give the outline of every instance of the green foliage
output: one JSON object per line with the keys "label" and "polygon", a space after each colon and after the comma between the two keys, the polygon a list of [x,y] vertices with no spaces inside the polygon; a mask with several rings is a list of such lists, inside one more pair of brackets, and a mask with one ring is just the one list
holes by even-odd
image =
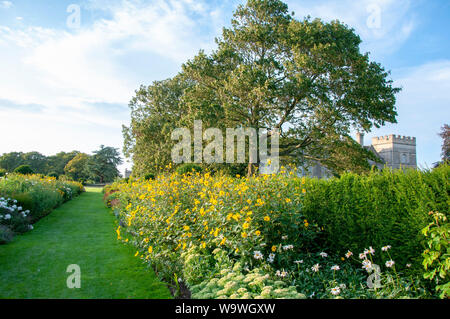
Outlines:
{"label": "green foliage", "polygon": [[366,247],[392,245],[392,255],[401,269],[410,262],[416,270],[420,267],[421,259],[418,252],[423,250],[423,236],[419,233],[430,221],[429,211],[435,210],[448,211],[450,170],[450,166],[443,166],[432,171],[422,172],[414,170],[408,170],[404,172],[400,170],[394,171],[387,169],[381,172],[373,172],[366,176],[359,176],[351,173],[345,174],[340,178],[333,178],[329,180],[306,179],[304,187],[306,192],[303,203],[303,213],[307,218],[316,222],[324,229],[327,246],[334,251],[344,253],[348,250],[360,251]]}
{"label": "green foliage", "polygon": [[199,173],[203,171],[203,169],[201,165],[190,163],[186,163],[188,164],[183,164],[177,167],[176,170],[176,171],[179,175],[190,174],[197,172]]}
{"label": "green foliage", "polygon": [[85,179],[89,178],[90,174],[89,175],[88,163],[90,158],[89,155],[83,153],[79,153],[69,162],[67,164],[64,169],[65,174],[75,181],[85,180]]}
{"label": "green foliage", "polygon": [[1,169],[0,167],[0,177],[2,177],[6,176],[7,172],[5,169]]}
{"label": "green foliage", "polygon": [[25,175],[29,175],[34,173],[32,169],[29,165],[22,165],[14,169],[14,173],[22,174]]}
{"label": "green foliage", "polygon": [[106,147],[103,145],[101,145],[99,150],[92,152],[94,153],[87,162],[87,168],[92,178],[101,183],[112,182],[115,178],[119,176],[119,172],[117,168],[118,165],[122,164],[122,159],[121,161],[120,155],[117,149],[112,147]]}
{"label": "green foliage", "polygon": [[436,212],[429,213],[433,216],[433,221],[421,231],[427,238],[427,248],[423,253],[423,265],[426,271],[423,278],[431,280],[435,279],[436,285],[436,291],[440,293],[441,298],[450,298],[450,224],[447,218],[444,214]]}

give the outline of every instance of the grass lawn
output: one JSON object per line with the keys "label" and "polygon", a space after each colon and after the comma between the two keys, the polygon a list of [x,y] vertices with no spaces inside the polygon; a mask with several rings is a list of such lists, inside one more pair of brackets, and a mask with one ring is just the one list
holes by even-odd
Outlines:
{"label": "grass lawn", "polygon": [[[97,299],[124,299],[128,298],[151,299],[162,299],[171,298],[168,288],[158,280],[152,270],[134,256],[135,250],[116,241],[115,218],[103,204],[101,188],[88,188],[87,192],[60,207],[34,225],[34,230],[23,235],[17,236],[13,242],[7,245],[0,246],[0,298],[21,298],[82,299],[86,298]],[[69,275],[66,271],[69,264],[78,264],[81,269],[81,289],[68,289],[66,282]]]}

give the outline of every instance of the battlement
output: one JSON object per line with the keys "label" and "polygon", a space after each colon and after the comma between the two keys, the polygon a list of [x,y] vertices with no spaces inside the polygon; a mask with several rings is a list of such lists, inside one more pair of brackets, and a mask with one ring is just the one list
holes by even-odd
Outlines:
{"label": "battlement", "polygon": [[395,143],[412,145],[416,145],[416,139],[415,137],[396,135],[393,134],[384,136],[378,137],[376,137],[372,138],[372,145],[376,145],[390,143]]}

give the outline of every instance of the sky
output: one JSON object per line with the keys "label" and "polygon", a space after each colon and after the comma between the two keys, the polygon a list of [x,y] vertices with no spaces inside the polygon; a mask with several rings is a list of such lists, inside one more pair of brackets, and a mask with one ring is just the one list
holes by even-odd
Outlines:
{"label": "sky", "polygon": [[[80,0],[0,0],[0,154],[13,151],[38,151],[46,155],[75,150],[90,153],[101,145],[123,148],[122,125],[128,125],[130,118],[128,104],[138,86],[172,77],[180,71],[182,63],[191,58],[201,49],[209,52],[215,48],[214,38],[219,36],[223,26],[229,26],[233,11],[244,1],[222,0]],[[389,124],[366,135],[366,146],[372,137],[392,134],[417,137],[417,159],[419,167],[428,167],[440,159],[442,140],[438,135],[440,128],[450,120],[450,0],[290,0],[285,1],[298,19],[309,16],[327,21],[338,19],[356,30],[363,41],[361,51],[370,53],[371,60],[381,63],[391,74],[394,85],[403,88],[397,97],[398,124]],[[120,168],[131,167],[131,163],[125,163]]]}

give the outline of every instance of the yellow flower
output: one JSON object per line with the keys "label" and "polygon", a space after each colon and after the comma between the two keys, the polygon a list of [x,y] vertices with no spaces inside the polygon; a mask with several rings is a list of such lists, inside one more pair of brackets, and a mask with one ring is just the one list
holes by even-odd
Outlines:
{"label": "yellow flower", "polygon": [[148,252],[151,253],[153,252],[153,249],[151,245],[148,249]]}
{"label": "yellow flower", "polygon": [[244,238],[247,238],[248,236],[246,232],[242,232],[241,236]]}
{"label": "yellow flower", "polygon": [[271,250],[273,251],[271,252],[276,252],[277,250],[277,246],[272,246]]}
{"label": "yellow flower", "polygon": [[291,201],[291,199],[289,198],[287,198],[285,199],[286,203],[290,203]]}
{"label": "yellow flower", "polygon": [[302,193],[305,194],[306,193],[306,189],[302,189]]}
{"label": "yellow flower", "polygon": [[137,251],[135,255],[136,258],[139,254],[139,251]]}
{"label": "yellow flower", "polygon": [[184,226],[184,230],[186,231],[190,230],[190,227],[188,226]]}
{"label": "yellow flower", "polygon": [[268,222],[269,220],[270,222],[270,217],[269,216],[265,216],[264,219],[264,221]]}
{"label": "yellow flower", "polygon": [[256,231],[255,232],[256,236],[260,236],[261,232],[258,230]]}
{"label": "yellow flower", "polygon": [[249,223],[244,223],[243,225],[243,229],[248,229],[250,225]]}
{"label": "yellow flower", "polygon": [[220,243],[220,245],[224,245],[226,242],[226,237],[224,237]]}

